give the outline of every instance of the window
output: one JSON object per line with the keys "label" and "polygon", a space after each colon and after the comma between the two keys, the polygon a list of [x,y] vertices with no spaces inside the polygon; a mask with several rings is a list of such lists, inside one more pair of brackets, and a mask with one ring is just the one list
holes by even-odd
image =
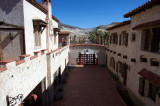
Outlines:
{"label": "window", "polygon": [[36,47],[40,47],[41,45],[41,34],[44,30],[47,24],[48,23],[40,19],[33,19],[33,25],[34,31],[35,45]]}
{"label": "window", "polygon": [[[160,28],[152,28],[152,30],[151,29],[147,29],[143,30],[142,43],[142,50],[154,52],[160,53]],[[150,32],[152,31],[152,33]]]}
{"label": "window", "polygon": [[143,78],[140,78],[139,81],[139,94],[142,96],[144,96],[144,93],[145,81]]}
{"label": "window", "polygon": [[118,42],[118,34],[116,33],[112,33],[110,37],[110,43],[117,44]]}
{"label": "window", "polygon": [[149,83],[149,91],[148,96],[154,101],[156,101],[156,93],[157,89],[156,86],[155,86],[151,83]]}
{"label": "window", "polygon": [[131,41],[135,41],[136,39],[136,35],[137,34],[133,33],[131,35]]}
{"label": "window", "polygon": [[121,45],[122,35],[121,33],[119,36],[119,45]]}
{"label": "window", "polygon": [[54,35],[54,43],[56,46],[57,40],[57,38],[56,40],[57,36],[58,35]]}
{"label": "window", "polygon": [[125,45],[127,48],[128,44],[128,33],[125,32],[127,31],[123,31],[122,34],[122,45]]}
{"label": "window", "polygon": [[110,59],[110,66],[113,67],[114,71],[115,69],[115,61],[113,57]]}
{"label": "window", "polygon": [[153,41],[152,46],[151,49],[152,47],[152,52],[159,52],[160,54],[160,28],[154,28],[152,29],[153,33]]}
{"label": "window", "polygon": [[39,28],[35,28],[34,26],[34,30],[35,42],[35,46],[41,46],[41,27]]}
{"label": "window", "polygon": [[145,39],[144,40],[144,50],[150,51],[148,50],[150,50],[150,46],[151,36],[150,30],[145,30],[143,31]]}

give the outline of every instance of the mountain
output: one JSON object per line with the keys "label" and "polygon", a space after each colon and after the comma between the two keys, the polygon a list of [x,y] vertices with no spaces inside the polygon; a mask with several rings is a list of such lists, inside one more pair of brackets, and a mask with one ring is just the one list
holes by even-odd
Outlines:
{"label": "mountain", "polygon": [[100,30],[104,30],[105,32],[106,28],[107,28],[117,24],[119,22],[114,22],[108,25],[101,25],[94,28],[81,28],[74,26],[69,25],[61,23],[59,23],[59,27],[61,31],[67,31],[71,32],[71,36],[77,35],[78,37],[81,36],[87,36],[90,34],[88,33],[97,29]]}

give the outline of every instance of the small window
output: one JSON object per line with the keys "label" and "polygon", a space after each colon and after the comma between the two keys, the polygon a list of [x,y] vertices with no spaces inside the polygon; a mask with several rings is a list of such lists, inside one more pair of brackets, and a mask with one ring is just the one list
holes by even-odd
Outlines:
{"label": "small window", "polygon": [[134,33],[132,34],[131,35],[131,41],[135,41],[136,39],[136,34]]}

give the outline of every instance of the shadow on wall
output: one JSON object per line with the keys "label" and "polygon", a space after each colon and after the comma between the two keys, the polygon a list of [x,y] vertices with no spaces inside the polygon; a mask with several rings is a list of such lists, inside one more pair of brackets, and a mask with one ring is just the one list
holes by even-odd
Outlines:
{"label": "shadow on wall", "polygon": [[[16,5],[20,2],[22,1],[20,0],[3,0],[3,3],[2,1],[2,0],[1,0],[0,7],[0,9],[6,13],[7,14],[8,14],[12,11],[15,6]],[[6,6],[6,4],[7,4],[7,5]]]}

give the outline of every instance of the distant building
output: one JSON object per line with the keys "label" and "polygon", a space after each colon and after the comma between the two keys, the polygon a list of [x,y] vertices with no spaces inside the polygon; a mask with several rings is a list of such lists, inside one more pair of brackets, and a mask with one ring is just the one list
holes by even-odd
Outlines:
{"label": "distant building", "polygon": [[131,20],[123,22],[109,28],[106,29],[110,31],[109,47],[106,54],[107,56],[107,66],[109,70],[113,73],[119,78],[120,82],[124,84],[130,93],[131,96],[134,101],[138,105],[143,106],[141,105],[150,106],[160,106],[160,51],[160,1],[158,0],[152,0],[125,14],[124,17],[126,18],[130,17]]}
{"label": "distant building", "polygon": [[64,73],[67,71],[69,46],[70,39],[70,34],[68,31],[65,35],[66,41],[63,45],[59,41],[63,38],[61,34],[64,33],[59,31],[58,24],[59,20],[52,15],[52,11],[51,4],[50,0],[42,0],[42,5],[35,0],[2,0],[0,4],[0,62],[0,79],[1,77],[0,86],[0,94],[1,96],[0,101],[0,106],[17,106],[20,104],[26,104],[33,101],[40,105],[47,105],[53,102],[55,96],[58,88],[60,87],[61,83],[64,79],[63,78]]}

